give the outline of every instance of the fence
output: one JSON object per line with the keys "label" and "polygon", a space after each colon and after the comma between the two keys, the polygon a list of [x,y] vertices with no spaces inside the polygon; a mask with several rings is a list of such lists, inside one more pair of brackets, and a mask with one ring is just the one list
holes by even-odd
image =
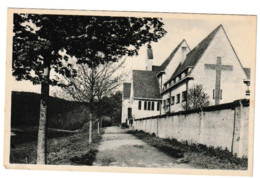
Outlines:
{"label": "fence", "polygon": [[203,144],[209,146],[220,147],[224,150],[226,148],[234,154],[237,154],[238,157],[248,156],[248,139],[249,109],[249,100],[243,99],[245,100],[237,100],[233,102],[214,106],[207,107],[197,110],[184,111],[162,115],[139,119],[134,121],[133,125],[135,130],[141,130],[145,132],[152,133],[161,138],[165,138],[176,139],[179,141],[186,141],[189,143],[198,143]]}

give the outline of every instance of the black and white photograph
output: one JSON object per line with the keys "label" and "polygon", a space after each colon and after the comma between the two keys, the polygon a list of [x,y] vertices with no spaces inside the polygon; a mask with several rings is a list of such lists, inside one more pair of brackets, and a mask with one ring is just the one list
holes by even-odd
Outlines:
{"label": "black and white photograph", "polygon": [[166,173],[195,174],[222,175],[251,175],[253,163],[253,144],[255,89],[256,33],[256,16],[252,15],[191,14],[185,13],[148,13],[136,12],[57,10],[8,8],[7,35],[5,136],[4,164],[6,168],[31,169],[48,169],[53,166],[54,170],[90,170],[116,172],[147,172],[148,167],[151,173],[161,172]]}

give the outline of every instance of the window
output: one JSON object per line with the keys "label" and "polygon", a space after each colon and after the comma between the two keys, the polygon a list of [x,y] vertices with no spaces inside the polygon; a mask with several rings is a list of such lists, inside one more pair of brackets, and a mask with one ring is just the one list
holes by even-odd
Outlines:
{"label": "window", "polygon": [[172,96],[171,99],[171,104],[174,105],[175,103],[175,96]]}
{"label": "window", "polygon": [[215,99],[215,89],[213,89],[213,99]]}
{"label": "window", "polygon": [[132,108],[128,108],[128,118],[132,118]]}
{"label": "window", "polygon": [[154,111],[154,102],[152,102],[152,107],[151,108],[153,109],[150,109]]}
{"label": "window", "polygon": [[184,72],[180,75],[183,76],[181,78],[187,77],[186,76],[186,72]]}
{"label": "window", "polygon": [[151,102],[149,100],[148,105],[148,110],[152,109],[151,108]]}
{"label": "window", "polygon": [[220,90],[220,98],[222,101],[222,90]]}
{"label": "window", "polygon": [[177,94],[176,98],[177,96],[177,99],[176,104],[180,103],[180,94]]}
{"label": "window", "polygon": [[160,102],[158,100],[157,105],[157,111],[161,110],[160,109]]}
{"label": "window", "polygon": [[141,110],[142,105],[142,101],[139,101],[138,104],[138,109]]}
{"label": "window", "polygon": [[144,110],[147,110],[147,101],[145,101],[144,104]]}
{"label": "window", "polygon": [[171,105],[170,104],[170,98],[168,98],[167,101],[167,106]]}
{"label": "window", "polygon": [[248,88],[246,91],[246,96],[250,96],[250,90]]}
{"label": "window", "polygon": [[166,100],[163,100],[163,106],[166,107]]}
{"label": "window", "polygon": [[187,91],[183,91],[182,94],[182,102],[185,102],[187,99]]}

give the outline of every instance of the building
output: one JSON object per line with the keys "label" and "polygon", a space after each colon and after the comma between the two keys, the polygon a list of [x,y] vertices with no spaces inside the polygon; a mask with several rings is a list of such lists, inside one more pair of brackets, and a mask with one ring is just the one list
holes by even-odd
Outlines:
{"label": "building", "polygon": [[238,99],[248,98],[250,93],[249,89],[250,81],[250,68],[243,68],[243,67],[224,29],[222,25],[220,25],[198,44],[194,49],[190,49],[185,39],[178,45],[164,62],[159,66],[152,65],[153,61],[152,47],[148,46],[146,64],[146,70],[133,70],[132,73],[131,80],[123,85],[122,112],[122,123],[126,122],[132,119],[136,119],[163,114],[170,112],[175,112],[183,110],[183,105],[187,100],[187,93],[189,89],[196,85],[202,85],[204,89],[204,92],[208,94],[210,105],[219,105],[219,104],[231,102]]}

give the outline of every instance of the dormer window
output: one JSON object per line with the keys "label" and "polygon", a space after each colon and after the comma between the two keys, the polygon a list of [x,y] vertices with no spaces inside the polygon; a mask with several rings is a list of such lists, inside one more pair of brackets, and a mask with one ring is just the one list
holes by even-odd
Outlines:
{"label": "dormer window", "polygon": [[186,78],[186,71],[181,74],[183,79],[185,76]]}

